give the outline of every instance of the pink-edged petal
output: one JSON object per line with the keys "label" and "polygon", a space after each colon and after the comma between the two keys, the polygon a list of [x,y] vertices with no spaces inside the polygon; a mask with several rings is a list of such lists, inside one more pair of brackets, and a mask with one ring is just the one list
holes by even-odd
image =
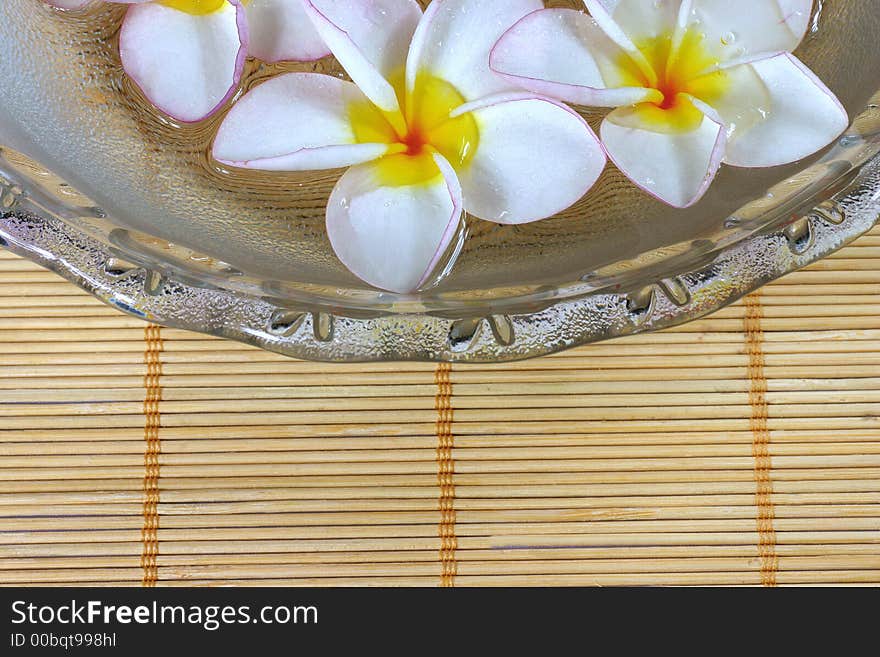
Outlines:
{"label": "pink-edged petal", "polygon": [[606,157],[595,135],[580,115],[558,102],[526,93],[505,93],[463,106],[453,114],[471,112],[479,128],[479,143],[471,161],[459,171],[467,211],[480,219],[506,224],[522,224],[553,216],[578,201],[594,185],[606,163]]}
{"label": "pink-edged petal", "polygon": [[490,58],[490,65],[493,71],[515,85],[533,92],[581,105],[615,107],[634,104],[651,99],[663,100],[656,91],[644,88],[622,74],[619,62],[627,55],[617,44],[607,37],[592,18],[582,12],[569,9],[545,9],[528,14],[503,35],[493,49]]}
{"label": "pink-edged petal", "polygon": [[804,37],[811,15],[813,0],[702,0],[687,0],[691,10],[681,19],[703,36],[705,44],[716,54],[721,62],[737,63],[759,59],[768,55],[795,50]]}
{"label": "pink-edged petal", "polygon": [[682,0],[587,0],[585,4],[589,10],[597,15],[601,13],[598,9],[603,9],[632,41],[639,42],[668,34],[676,24],[679,14]]}
{"label": "pink-edged petal", "polygon": [[484,96],[516,88],[507,81],[493,73],[489,67],[489,53],[501,35],[526,15],[543,7],[541,0],[505,0],[501,1],[441,0],[430,3],[414,35],[407,61],[407,89],[412,90],[419,72],[424,71],[449,83],[467,100],[475,100]]}
{"label": "pink-edged petal", "polygon": [[382,156],[388,151],[388,144],[372,143],[358,143],[349,116],[350,107],[356,103],[368,103],[367,99],[353,83],[326,75],[307,73],[292,73],[273,78],[251,90],[236,103],[224,119],[213,144],[213,156],[219,162],[236,167],[278,171],[314,170],[343,167],[370,161]]}
{"label": "pink-edged petal", "polygon": [[718,115],[726,126],[728,138],[731,141],[764,119],[770,100],[770,93],[765,83],[750,65],[745,64],[728,68],[721,72],[712,73],[704,78],[698,78],[689,84],[691,93],[700,97],[701,81],[705,82],[710,91],[717,82],[716,78],[722,75],[724,92],[720,93],[709,93],[706,101]]}
{"label": "pink-edged petal", "polygon": [[805,158],[833,142],[850,124],[847,112],[833,93],[805,65],[792,55],[784,54],[748,64],[760,78],[768,91],[768,103],[761,108],[764,119],[734,137],[728,147],[725,163],[741,167],[764,167],[781,165]]}
{"label": "pink-edged petal", "polygon": [[194,15],[156,3],[134,3],[127,11],[120,34],[120,55],[125,71],[154,106],[181,122],[196,122],[213,114],[234,94],[240,79],[247,52],[247,30],[244,9],[238,0],[229,0],[218,11],[204,15]]}
{"label": "pink-edged petal", "polygon": [[695,129],[684,131],[671,130],[659,132],[651,124],[644,124],[637,108],[618,108],[606,118],[601,127],[600,134],[607,153],[615,165],[640,188],[671,206],[683,208],[693,205],[706,193],[722,162],[726,143],[726,132],[719,118],[704,114]]}
{"label": "pink-edged petal", "polygon": [[306,12],[301,0],[252,0],[245,5],[250,38],[249,54],[266,62],[293,61],[313,61],[329,55],[330,51],[316,30]]}
{"label": "pink-edged petal", "polygon": [[441,155],[434,153],[433,158],[437,166],[437,175],[429,181],[405,186],[383,186],[379,162],[352,167],[339,181],[330,198],[327,209],[327,233],[337,256],[356,276],[373,286],[400,293],[414,292],[427,283],[456,234],[462,215],[462,189],[451,166]]}
{"label": "pink-edged petal", "polygon": [[415,0],[304,0],[306,10],[321,37],[354,81],[377,106],[388,112],[395,112],[400,108],[392,77],[403,73],[410,42],[423,13]]}
{"label": "pink-edged petal", "polygon": [[[625,22],[619,22],[629,16],[629,12],[625,12],[620,8],[614,8],[619,2],[611,2],[604,0],[584,0],[585,5],[593,18],[607,37],[628,53],[630,59],[638,68],[651,87],[656,86],[659,72],[655,70],[644,54],[637,45],[636,41],[641,42],[646,38],[637,33]],[[678,8],[680,0],[660,0],[650,3],[644,1],[626,0],[628,4],[634,2],[632,11],[643,12],[651,16],[657,7],[665,7],[668,2]],[[669,25],[671,29],[675,24],[674,19]]]}

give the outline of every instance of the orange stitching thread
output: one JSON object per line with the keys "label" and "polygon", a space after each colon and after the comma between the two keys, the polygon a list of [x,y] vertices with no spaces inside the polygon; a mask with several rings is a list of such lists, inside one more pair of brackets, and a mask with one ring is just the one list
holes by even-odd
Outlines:
{"label": "orange stitching thread", "polygon": [[454,436],[452,432],[454,410],[452,406],[452,397],[453,391],[450,377],[452,369],[450,363],[438,363],[435,372],[435,383],[438,389],[435,398],[437,447],[436,454],[438,473],[440,522],[439,526],[441,574],[440,585],[444,587],[454,587],[457,571],[456,552],[457,548],[454,471]]}
{"label": "orange stitching thread", "polygon": [[777,586],[778,558],[776,553],[775,510],[773,501],[772,462],[769,447],[771,438],[768,426],[769,407],[766,396],[768,387],[765,371],[765,361],[763,349],[764,333],[762,325],[763,311],[760,295],[757,291],[745,298],[746,313],[744,322],[749,359],[748,371],[749,381],[749,400],[751,409],[750,426],[753,435],[752,452],[755,463],[754,476],[756,485],[757,529],[759,537],[758,552],[761,562],[761,585],[768,586]]}
{"label": "orange stitching thread", "polygon": [[144,379],[145,396],[143,406],[143,412],[145,417],[144,434],[145,448],[144,457],[142,546],[141,565],[143,570],[142,585],[146,587],[155,586],[158,576],[158,560],[159,544],[158,540],[159,518],[158,511],[161,443],[159,432],[161,423],[160,404],[162,395],[161,382],[162,369],[161,356],[164,346],[159,325],[148,324],[144,331],[145,350],[144,361],[146,368]]}

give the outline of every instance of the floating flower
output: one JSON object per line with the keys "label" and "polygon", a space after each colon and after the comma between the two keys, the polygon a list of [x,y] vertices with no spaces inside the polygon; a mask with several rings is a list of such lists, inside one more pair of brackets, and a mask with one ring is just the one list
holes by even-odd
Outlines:
{"label": "floating flower", "polygon": [[768,167],[794,162],[812,154],[832,142],[848,125],[847,113],[832,92],[791,53],[806,35],[813,0],[584,0],[590,16],[576,10],[545,9],[527,16],[501,38],[491,54],[491,69],[523,88],[577,104],[615,108],[602,123],[600,135],[611,160],[635,183],[664,202],[677,207],[693,206],[706,192],[722,162],[736,167]]}
{"label": "floating flower", "polygon": [[580,116],[557,101],[515,89],[488,69],[489,51],[500,35],[522,17],[544,6],[540,0],[434,0],[424,14],[414,0],[306,0],[305,6],[317,29],[354,83],[323,75],[296,73],[276,77],[255,88],[236,103],[220,128],[212,150],[216,160],[235,167],[291,171],[351,167],[338,182],[327,204],[326,219],[329,238],[338,257],[353,273],[374,286],[398,292],[412,292],[427,284],[458,232],[463,210],[488,221],[511,224],[535,221],[556,214],[581,198],[596,180],[607,162],[596,137]]}
{"label": "floating flower", "polygon": [[[329,51],[305,14],[301,0],[100,0],[115,3],[132,5],[127,12],[120,32],[119,47],[123,68],[152,104],[170,116],[182,122],[197,122],[213,114],[236,92],[247,54],[269,62],[288,60],[311,61],[328,55]],[[48,0],[51,4],[64,9],[83,9],[91,0]]]}

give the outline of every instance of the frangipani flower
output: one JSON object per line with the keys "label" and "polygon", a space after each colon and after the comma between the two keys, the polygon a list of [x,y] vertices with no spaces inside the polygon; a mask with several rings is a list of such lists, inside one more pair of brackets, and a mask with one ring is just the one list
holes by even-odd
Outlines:
{"label": "frangipani flower", "polygon": [[696,203],[707,190],[722,162],[736,167],[770,167],[797,161],[818,151],[839,136],[849,123],[847,113],[832,92],[792,54],[807,32],[813,0],[584,0],[590,16],[576,10],[546,9],[527,16],[501,38],[491,54],[491,69],[524,88],[577,104],[617,108],[603,122],[600,135],[609,157],[633,182],[671,206],[686,207]]}
{"label": "frangipani flower", "polygon": [[[120,34],[119,45],[123,68],[152,104],[170,116],[182,122],[197,122],[213,114],[235,94],[248,53],[267,62],[288,61],[312,61],[328,55],[329,51],[305,14],[301,0],[99,0],[132,5],[127,11]],[[82,9],[92,0],[48,0],[51,4],[64,9]]]}
{"label": "frangipani flower", "polygon": [[535,221],[556,214],[581,198],[597,179],[607,161],[595,135],[580,116],[557,101],[516,89],[489,70],[489,51],[501,34],[521,18],[544,5],[540,0],[434,0],[423,14],[415,0],[305,0],[306,10],[323,38],[354,83],[323,75],[293,73],[268,80],[235,103],[220,129],[212,150],[217,161],[237,167],[291,171],[351,167],[336,184],[326,210],[327,231],[336,254],[353,273],[374,286],[398,292],[412,292],[427,284],[458,231],[463,210],[488,221],[511,224]]}

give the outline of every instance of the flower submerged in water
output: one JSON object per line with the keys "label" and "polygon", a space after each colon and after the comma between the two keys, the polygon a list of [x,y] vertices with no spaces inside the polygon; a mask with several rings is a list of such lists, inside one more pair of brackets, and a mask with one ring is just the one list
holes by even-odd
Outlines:
{"label": "flower submerged in water", "polygon": [[265,82],[240,99],[225,118],[212,149],[215,159],[230,166],[279,171],[294,171],[350,167],[339,180],[329,200],[326,213],[328,236],[339,259],[355,274],[372,285],[397,292],[412,292],[427,284],[456,237],[464,210],[481,219],[510,224],[531,222],[556,214],[581,198],[597,179],[607,161],[595,135],[579,115],[555,100],[518,90],[489,70],[489,51],[501,34],[524,16],[544,6],[540,0],[434,0],[424,14],[415,0],[305,0],[306,10],[318,31],[354,82],[318,74],[292,73]]}
{"label": "flower submerged in water", "polygon": [[813,0],[584,0],[590,15],[571,9],[545,9],[526,16],[501,38],[491,53],[491,67],[504,78],[525,88],[576,104],[617,108],[604,119],[600,137],[612,161],[636,184],[671,206],[689,207],[705,194],[722,163],[740,167],[769,167],[794,162],[815,153],[838,137],[849,124],[847,113],[832,92],[791,53],[806,35]]}
{"label": "flower submerged in water", "polygon": [[[312,61],[328,55],[329,51],[305,14],[301,0],[100,0],[106,2],[132,5],[127,11],[120,34],[119,47],[123,68],[152,104],[173,118],[183,122],[200,121],[218,111],[237,90],[247,54],[268,62],[287,61]],[[92,0],[48,0],[50,4],[65,9],[82,9]]]}

